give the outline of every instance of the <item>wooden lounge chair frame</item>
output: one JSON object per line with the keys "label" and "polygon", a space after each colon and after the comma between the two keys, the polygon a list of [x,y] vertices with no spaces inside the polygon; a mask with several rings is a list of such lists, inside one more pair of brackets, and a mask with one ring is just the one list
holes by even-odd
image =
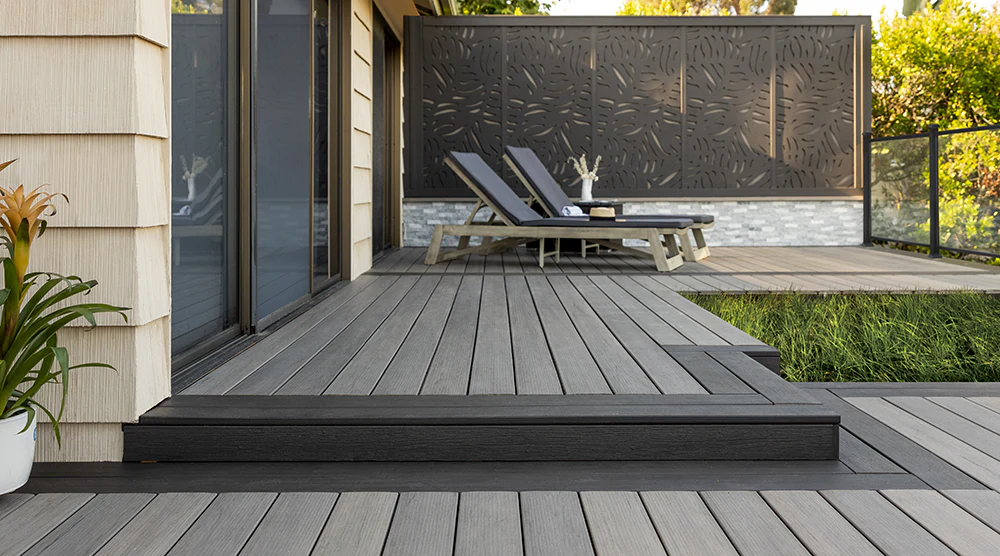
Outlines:
{"label": "wooden lounge chair frame", "polygon": [[[558,263],[559,240],[563,238],[587,240],[634,255],[652,258],[658,271],[668,272],[682,265],[684,260],[675,240],[675,236],[687,230],[676,228],[642,228],[527,226],[520,226],[511,221],[458,165],[449,158],[444,161],[467,186],[476,193],[480,201],[464,225],[436,224],[424,263],[430,265],[474,254],[485,255],[507,251],[522,243],[533,240],[556,239],[556,251],[545,253],[543,241],[539,241],[539,266],[543,268],[545,256],[555,255]],[[648,241],[650,245],[649,251],[616,245],[610,241],[616,239],[636,239]],[[484,224],[472,224],[473,217],[484,205],[494,211],[490,221]],[[459,236],[459,248],[442,252],[441,245],[445,235]],[[483,245],[468,247],[470,237],[483,237]],[[497,237],[505,238],[500,240],[493,240]]]}
{"label": "wooden lounge chair frame", "polygon": [[[709,229],[714,226],[714,221],[710,223],[700,223],[696,222],[690,227],[691,237],[688,236],[686,232],[682,232],[677,235],[684,258],[689,261],[698,261],[710,256],[710,251],[704,237],[703,230]],[[547,216],[552,217],[561,216],[552,212],[532,183],[520,170],[516,163],[507,154],[503,153],[503,160],[511,169],[528,191],[534,203],[541,206]],[[587,249],[596,247],[598,252],[601,244],[589,245],[585,240],[582,251],[585,257]],[[620,250],[619,246],[612,244],[611,248]],[[692,237],[695,242],[692,244]]]}

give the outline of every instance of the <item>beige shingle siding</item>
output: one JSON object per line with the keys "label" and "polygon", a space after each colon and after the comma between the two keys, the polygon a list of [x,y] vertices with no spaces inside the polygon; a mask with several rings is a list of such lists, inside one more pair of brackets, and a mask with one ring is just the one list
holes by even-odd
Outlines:
{"label": "beige shingle siding", "polygon": [[354,14],[351,25],[352,49],[351,76],[353,92],[351,100],[352,122],[351,223],[348,230],[351,235],[351,280],[371,268],[372,250],[371,238],[372,204],[372,97],[373,79],[371,63],[372,53],[372,0],[352,0]]}

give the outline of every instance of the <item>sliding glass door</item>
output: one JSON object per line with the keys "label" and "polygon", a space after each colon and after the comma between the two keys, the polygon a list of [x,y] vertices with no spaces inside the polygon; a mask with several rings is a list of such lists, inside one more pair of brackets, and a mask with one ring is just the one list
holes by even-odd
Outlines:
{"label": "sliding glass door", "polygon": [[390,153],[392,153],[390,132],[393,112],[391,102],[399,101],[392,93],[394,82],[392,71],[395,66],[393,59],[397,45],[385,20],[376,8],[373,18],[372,36],[373,40],[372,57],[373,90],[372,107],[372,236],[373,255],[377,255],[392,244],[392,187],[391,178],[394,166]]}

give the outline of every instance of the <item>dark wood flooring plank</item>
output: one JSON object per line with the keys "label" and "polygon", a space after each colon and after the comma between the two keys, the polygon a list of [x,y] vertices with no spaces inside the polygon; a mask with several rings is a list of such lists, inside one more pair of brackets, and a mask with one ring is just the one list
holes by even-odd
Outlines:
{"label": "dark wood flooring plank", "polygon": [[989,490],[947,490],[940,492],[996,531],[1000,533],[1000,492]]}
{"label": "dark wood flooring plank", "polygon": [[771,507],[814,556],[880,556],[881,552],[875,547],[817,492],[811,491],[767,491],[760,493]]}
{"label": "dark wood flooring plank", "polygon": [[968,475],[925,448],[914,442],[895,430],[828,391],[817,389],[810,389],[810,393],[827,407],[841,414],[841,426],[846,429],[895,463],[921,479],[933,488],[940,489],[980,489],[984,487]]}
{"label": "dark wood flooring plank", "polygon": [[[226,392],[235,395],[268,395],[274,392],[319,353],[399,280],[397,276],[382,276],[368,288],[342,305],[335,311],[304,333],[295,342],[276,354],[243,380]],[[250,348],[250,350],[270,349],[261,343]],[[184,392],[198,393],[189,389]]]}
{"label": "dark wood flooring plank", "polygon": [[696,320],[701,324],[733,345],[767,345],[764,343],[710,312],[700,307],[680,294],[667,290],[654,292],[668,303],[681,312]]}
{"label": "dark wood flooring plank", "polygon": [[1000,435],[993,432],[941,406],[921,397],[899,397],[893,396],[884,399],[950,435],[997,459],[1000,459]]}
{"label": "dark wood flooring plank", "polygon": [[503,270],[504,274],[521,274],[522,271],[518,256],[514,250],[512,250],[501,254]]}
{"label": "dark wood flooring plank", "polygon": [[464,276],[462,281],[436,351],[433,356],[425,381],[420,392],[422,394],[455,394],[459,395],[467,393],[473,358],[476,334],[478,325],[483,278],[476,276]]}
{"label": "dark wood flooring plank", "polygon": [[713,394],[752,394],[757,392],[705,352],[686,351],[675,351],[669,355],[686,369],[707,391]]}
{"label": "dark wood flooring plank", "polygon": [[913,519],[960,555],[965,556],[995,556],[1000,548],[1000,535],[981,521],[937,492],[928,490],[885,490],[882,494]]}
{"label": "dark wood flooring plank", "polygon": [[584,492],[580,494],[596,553],[601,556],[633,556],[637,555],[650,556],[666,556],[666,552],[652,524],[638,493],[632,492]]}
{"label": "dark wood flooring plank", "polygon": [[394,250],[378,259],[372,267],[372,272],[379,273],[387,271],[390,268],[399,260],[410,251],[408,248],[399,248]]}
{"label": "dark wood flooring plank", "polygon": [[857,473],[905,473],[903,469],[853,434],[845,430],[840,430],[840,461]]}
{"label": "dark wood flooring plank", "polygon": [[735,375],[759,393],[777,404],[781,403],[790,404],[804,404],[817,403],[817,401],[804,390],[786,381],[744,353],[736,351],[716,351],[710,353],[712,357],[724,366]]}
{"label": "dark wood flooring plank", "polygon": [[416,284],[418,277],[406,275],[401,277],[338,335],[300,369],[274,393],[289,395],[317,395],[322,393],[332,382],[345,366],[364,345],[400,302],[411,288]]}
{"label": "dark wood flooring plank", "polygon": [[550,277],[549,282],[594,359],[598,364],[607,382],[616,394],[649,394],[661,392],[620,342],[566,277]]}
{"label": "dark wood flooring plank", "polygon": [[89,556],[94,554],[116,534],[155,497],[151,494],[121,493],[123,494],[99,494],[34,545],[24,555],[29,556],[49,555],[54,556],[65,556],[71,554],[75,556]]}
{"label": "dark wood flooring plank", "polygon": [[218,496],[171,550],[168,556],[198,556],[210,554],[214,556],[237,556],[278,495],[271,493],[223,493]]}
{"label": "dark wood flooring plank", "polygon": [[468,391],[470,395],[483,394],[512,394],[516,393],[514,371],[514,363],[511,345],[511,334],[504,277],[500,276],[486,276],[484,280],[480,309],[480,313]]}
{"label": "dark wood flooring plank", "polygon": [[780,554],[784,556],[800,555],[809,556],[806,549],[756,492],[719,491],[702,493],[703,498],[735,547],[743,554]]}
{"label": "dark wood flooring plank", "polygon": [[0,496],[0,521],[7,515],[14,511],[15,509],[28,502],[33,496],[32,494],[10,493],[5,495]]}
{"label": "dark wood flooring plank", "polygon": [[523,276],[506,276],[505,285],[507,291],[516,388],[518,394],[559,394],[563,392],[555,366],[533,299]]}
{"label": "dark wood flooring plank", "polygon": [[238,384],[255,371],[296,342],[313,328],[335,313],[346,309],[344,305],[373,285],[379,288],[368,293],[368,299],[373,299],[386,287],[394,281],[394,277],[385,278],[363,275],[340,289],[308,311],[267,336],[186,389],[180,394],[223,394]]}
{"label": "dark wood flooring plank", "polygon": [[395,273],[404,273],[410,270],[410,267],[416,264],[423,264],[419,257],[427,251],[420,248],[404,248],[402,256],[399,258],[390,266],[386,272]]}
{"label": "dark wood flooring plank", "polygon": [[16,512],[9,513],[0,522],[0,556],[19,556],[73,515],[92,499],[94,494],[39,494],[18,508]]}
{"label": "dark wood flooring plank", "polygon": [[932,397],[928,400],[949,410],[994,433],[1000,434],[1000,413],[995,412],[966,398],[958,397]]}
{"label": "dark wood flooring plank", "polygon": [[[607,296],[645,332],[659,345],[691,345],[691,341],[654,313],[609,277],[595,276],[591,280]],[[642,288],[633,282],[632,289]]]}
{"label": "dark wood flooring plank", "polygon": [[736,556],[737,552],[697,492],[642,492],[641,496],[658,534],[670,556],[700,556],[704,555],[723,556]]}
{"label": "dark wood flooring plank", "polygon": [[459,276],[444,276],[441,281],[376,386],[372,394],[379,395],[404,394],[418,394],[427,374],[431,362],[437,348],[456,297],[461,280]]}
{"label": "dark wood flooring plank", "polygon": [[919,444],[991,488],[1000,488],[1000,462],[920,419],[880,398],[846,398],[847,401]]}
{"label": "dark wood flooring plank", "polygon": [[541,323],[564,389],[567,394],[612,394],[611,388],[563,306],[560,302],[547,279],[541,276],[528,276],[527,282],[536,306]]}
{"label": "dark wood flooring plank", "polygon": [[1000,397],[992,396],[994,397],[986,397],[977,396],[973,397],[969,397],[970,401],[987,408],[1000,414]]}
{"label": "dark wood flooring plank", "polygon": [[492,255],[483,256],[484,262],[484,273],[489,274],[502,274],[504,270],[501,254],[490,254]]}
{"label": "dark wood flooring plank", "polygon": [[615,304],[587,277],[572,277],[570,281],[612,333],[618,341],[639,365],[660,391],[666,394],[703,394],[708,392],[698,381],[673,359],[627,315]]}
{"label": "dark wood flooring plank", "polygon": [[390,492],[341,493],[311,556],[380,556],[385,542],[389,527],[395,508],[398,494]]}
{"label": "dark wood flooring plank", "polygon": [[436,276],[422,276],[387,318],[374,332],[364,345],[336,377],[330,385],[323,393],[328,395],[337,394],[369,395],[380,380],[436,288],[440,279]]}
{"label": "dark wood flooring plank", "polygon": [[460,494],[454,556],[523,556],[524,552],[523,548],[518,494],[514,492],[466,492]]}
{"label": "dark wood flooring plank", "polygon": [[241,552],[239,556],[268,556],[279,554],[286,556],[309,556],[337,498],[337,493],[283,493],[279,495]]}
{"label": "dark wood flooring plank", "polygon": [[534,253],[530,252],[526,249],[517,249],[516,251],[519,259],[522,270],[524,274],[541,274],[542,270],[538,265],[537,257]]}
{"label": "dark wood flooring plank", "polygon": [[453,552],[458,501],[458,494],[441,492],[400,493],[395,514],[392,521],[382,556],[451,556]]}
{"label": "dark wood flooring plank", "polygon": [[[731,345],[727,341],[697,321],[666,302],[662,296],[671,291],[661,283],[653,280],[648,276],[632,276],[630,277],[617,277],[613,279],[667,323],[676,329],[695,345]],[[640,288],[636,288],[629,283],[639,284]]]}
{"label": "dark wood flooring plank", "polygon": [[215,498],[215,494],[203,493],[164,493],[157,496],[98,552],[96,556],[125,556],[138,554],[140,546],[143,556],[162,556],[168,552]]}
{"label": "dark wood flooring plank", "polygon": [[823,496],[870,541],[886,554],[913,556],[954,556],[953,552],[930,533],[893,505],[876,491],[823,491]]}
{"label": "dark wood flooring plank", "polygon": [[535,491],[520,493],[522,527],[525,556],[594,556],[594,550],[592,545],[578,494],[574,492],[558,491]]}

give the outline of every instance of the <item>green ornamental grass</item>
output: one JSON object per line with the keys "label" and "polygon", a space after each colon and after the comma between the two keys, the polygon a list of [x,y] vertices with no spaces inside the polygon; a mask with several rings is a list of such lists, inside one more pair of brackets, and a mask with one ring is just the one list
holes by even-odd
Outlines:
{"label": "green ornamental grass", "polygon": [[850,294],[820,297],[801,294],[759,295],[713,295],[691,296],[693,301],[750,334],[780,350],[782,375],[791,381],[860,381],[864,382],[955,381],[1000,381],[1000,298],[971,292],[948,294]]}

